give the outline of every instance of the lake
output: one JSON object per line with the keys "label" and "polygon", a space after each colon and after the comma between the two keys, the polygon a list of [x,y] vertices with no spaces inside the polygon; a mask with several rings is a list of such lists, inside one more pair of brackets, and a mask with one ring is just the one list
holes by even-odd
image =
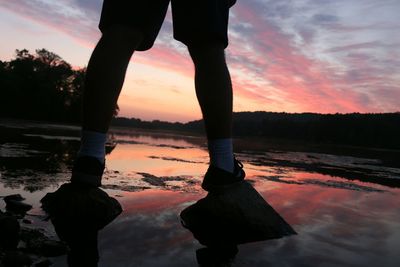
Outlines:
{"label": "lake", "polygon": [[[400,266],[400,169],[398,163],[400,152],[392,151],[367,150],[362,154],[359,149],[346,148],[344,154],[340,154],[337,149],[319,149],[295,146],[269,143],[265,140],[244,140],[236,139],[235,144],[237,158],[243,162],[247,179],[265,199],[293,228],[298,234],[284,238],[240,245],[239,252],[231,266],[376,266],[395,267]],[[102,188],[121,203],[124,212],[99,233],[100,266],[198,266],[196,259],[196,250],[202,247],[193,237],[191,233],[182,227],[179,218],[180,211],[206,195],[200,185],[208,164],[206,141],[201,137],[169,132],[116,128],[111,131],[115,146],[106,156],[106,168]],[[74,157],[79,147],[79,127],[73,126],[1,120],[0,127],[0,195],[21,194],[33,208],[26,216],[32,223],[26,226],[41,228],[50,235],[56,236],[51,224],[43,220],[44,215],[39,201],[46,193],[55,191],[60,185],[68,181]],[[50,259],[56,266],[66,266],[66,256]],[[5,210],[5,203],[1,200],[0,209]]]}

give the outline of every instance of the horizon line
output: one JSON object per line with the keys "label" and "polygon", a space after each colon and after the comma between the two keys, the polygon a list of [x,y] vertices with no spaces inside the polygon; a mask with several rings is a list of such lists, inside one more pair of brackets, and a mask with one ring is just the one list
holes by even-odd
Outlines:
{"label": "horizon line", "polygon": [[[291,112],[279,111],[281,112],[275,111],[263,111],[259,110],[261,111],[241,111],[233,112],[233,114],[242,113],[273,113],[280,114],[284,113],[292,115],[306,114],[323,115],[349,115],[354,114],[367,115],[388,114],[400,114],[400,109],[399,111],[387,112],[349,112],[343,113],[339,112],[331,113],[306,112]],[[139,119],[140,121],[147,122],[153,122],[155,121],[173,123],[179,123],[184,124],[192,122],[201,121],[204,119],[202,118],[196,119],[182,122],[180,121],[163,120],[157,119],[147,120],[149,119],[143,119],[139,117],[138,117],[117,116],[112,119]]]}

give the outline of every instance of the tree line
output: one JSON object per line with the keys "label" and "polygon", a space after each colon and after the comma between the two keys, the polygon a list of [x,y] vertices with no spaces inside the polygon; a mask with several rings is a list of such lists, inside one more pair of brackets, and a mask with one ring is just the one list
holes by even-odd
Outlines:
{"label": "tree line", "polygon": [[[363,114],[359,113],[339,114],[298,113],[272,112],[235,112],[233,115],[233,132],[235,137],[260,137],[304,141],[318,143],[322,143],[381,148],[400,149],[400,112],[390,113],[375,113]],[[204,125],[202,120],[193,121],[186,123],[173,123],[158,121],[147,122],[139,119],[115,118],[112,125],[118,126],[139,128],[146,129],[160,129],[182,131],[196,133],[204,133]]]}
{"label": "tree line", "polygon": [[[0,61],[0,117],[39,120],[58,122],[80,123],[81,109],[84,86],[85,68],[74,69],[58,55],[45,49],[36,50],[32,55],[27,49],[16,50],[15,58],[9,61]],[[238,112],[233,115],[234,126],[233,132],[236,137],[251,136],[325,143],[387,148],[400,149],[400,112],[388,113],[374,113],[364,114],[358,113],[342,114],[292,113],[264,112]],[[199,120],[183,123],[176,122],[174,123],[156,120],[152,121],[145,121],[135,118],[124,118],[118,117],[113,120],[112,125],[145,129],[157,129],[190,132],[195,133],[204,133],[203,121]]]}
{"label": "tree line", "polygon": [[85,68],[73,69],[70,64],[65,61],[58,55],[45,49],[39,49],[32,53],[25,49],[20,50],[16,50],[15,57],[9,61],[0,61],[0,117],[67,122],[79,122],[80,118],[82,95],[84,82]]}

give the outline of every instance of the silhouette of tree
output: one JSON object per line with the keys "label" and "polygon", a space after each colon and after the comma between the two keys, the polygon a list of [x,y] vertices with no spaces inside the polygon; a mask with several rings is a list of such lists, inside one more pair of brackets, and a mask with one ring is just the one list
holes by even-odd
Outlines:
{"label": "silhouette of tree", "polygon": [[45,49],[38,49],[35,54],[31,54],[27,49],[17,50],[14,59],[0,64],[0,116],[28,119],[75,122],[79,121],[80,113],[81,100],[84,82],[85,69],[73,70],[70,64],[65,61],[58,55]]}

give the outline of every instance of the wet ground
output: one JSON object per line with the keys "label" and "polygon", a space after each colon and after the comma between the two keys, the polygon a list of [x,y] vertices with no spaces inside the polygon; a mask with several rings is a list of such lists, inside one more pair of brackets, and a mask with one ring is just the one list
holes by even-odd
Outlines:
{"label": "wet ground", "polygon": [[[358,149],[346,148],[344,154],[338,153],[338,149],[319,148],[303,146],[277,145],[272,146],[265,140],[236,140],[237,156],[244,164],[248,180],[296,231],[298,235],[281,239],[253,243],[239,246],[239,253],[231,266],[400,266],[400,256],[398,249],[400,245],[400,173],[400,152],[393,151],[367,150],[363,153]],[[106,170],[102,188],[121,203],[125,211],[99,234],[100,266],[197,266],[195,251],[202,246],[181,226],[178,216],[180,211],[205,195],[200,186],[203,174],[207,168],[208,157],[204,139],[194,136],[186,136],[182,134],[139,130],[113,129],[116,147],[107,155]],[[8,121],[0,121],[0,196],[20,193],[33,208],[26,217],[32,222],[25,227],[42,228],[50,235],[56,236],[51,224],[42,220],[46,214],[40,209],[39,200],[48,192],[54,191],[62,184],[68,181],[74,156],[79,146],[79,128],[68,126]],[[51,258],[56,266],[66,266],[65,257]],[[5,204],[1,200],[0,207],[4,211]]]}

